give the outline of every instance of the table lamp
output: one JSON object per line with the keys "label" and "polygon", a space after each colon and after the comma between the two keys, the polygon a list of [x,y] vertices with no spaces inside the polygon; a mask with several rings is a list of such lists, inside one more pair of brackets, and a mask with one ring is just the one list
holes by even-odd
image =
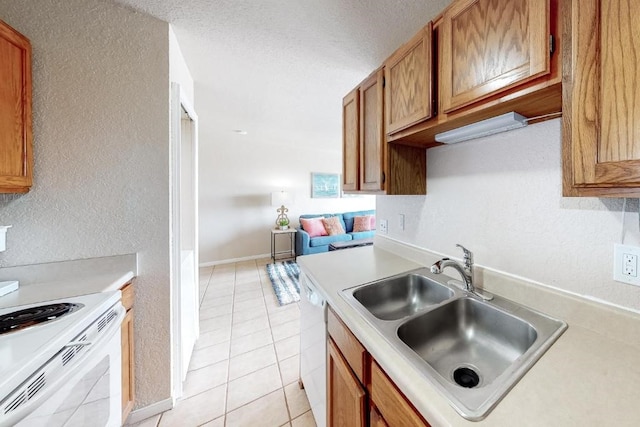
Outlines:
{"label": "table lamp", "polygon": [[287,192],[283,191],[276,192],[271,192],[271,206],[281,206],[276,210],[279,214],[275,222],[277,227],[282,230],[288,229],[289,225],[289,220],[286,214],[288,210],[285,206],[285,204],[289,204],[291,200],[290,196]]}

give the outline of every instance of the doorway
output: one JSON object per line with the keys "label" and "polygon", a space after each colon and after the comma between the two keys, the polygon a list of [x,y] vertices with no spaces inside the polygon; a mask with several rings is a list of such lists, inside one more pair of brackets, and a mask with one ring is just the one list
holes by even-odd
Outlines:
{"label": "doorway", "polygon": [[198,216],[198,158],[197,117],[192,105],[181,90],[179,84],[172,82],[171,89],[171,203],[171,291],[172,317],[171,321],[172,335],[172,401],[182,397],[182,385],[187,373],[194,346],[199,334]]}

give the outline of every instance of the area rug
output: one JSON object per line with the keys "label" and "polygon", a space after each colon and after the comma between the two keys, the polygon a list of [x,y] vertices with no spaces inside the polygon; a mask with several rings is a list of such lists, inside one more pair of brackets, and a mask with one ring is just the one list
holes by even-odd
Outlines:
{"label": "area rug", "polygon": [[266,268],[278,301],[281,306],[300,300],[300,291],[299,280],[300,270],[298,265],[293,261],[285,261],[283,262],[277,262],[273,264],[267,264]]}

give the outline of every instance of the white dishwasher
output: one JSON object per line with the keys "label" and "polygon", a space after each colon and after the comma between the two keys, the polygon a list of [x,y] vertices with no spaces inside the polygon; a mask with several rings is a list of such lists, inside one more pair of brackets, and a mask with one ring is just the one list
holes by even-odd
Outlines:
{"label": "white dishwasher", "polygon": [[326,426],[326,399],[327,325],[327,306],[326,299],[318,290],[316,285],[302,272],[300,276],[300,288],[301,292],[300,307],[300,326],[301,330],[300,339],[300,378],[304,386],[317,426],[322,427]]}

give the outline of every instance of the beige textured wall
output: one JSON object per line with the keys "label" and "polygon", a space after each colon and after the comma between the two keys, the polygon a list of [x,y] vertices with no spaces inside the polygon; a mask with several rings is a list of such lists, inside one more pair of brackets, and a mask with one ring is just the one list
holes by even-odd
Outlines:
{"label": "beige textured wall", "polygon": [[[378,218],[389,218],[389,236],[427,249],[459,258],[462,254],[454,244],[460,243],[472,250],[478,264],[582,295],[599,299],[631,309],[640,311],[640,288],[612,281],[614,243],[620,243],[622,230],[622,199],[576,198],[563,198],[561,190],[561,121],[557,119],[518,130],[463,143],[429,149],[428,153],[427,197],[379,197],[377,201]],[[629,199],[625,224],[625,243],[639,245],[638,199]],[[396,218],[399,213],[407,215],[405,231],[398,230]]]}
{"label": "beige textured wall", "polygon": [[9,239],[9,249],[0,256],[0,267],[138,252],[140,277],[136,281],[135,322],[138,407],[170,397],[169,273],[169,24],[98,0],[50,0],[28,1],[0,0],[0,18],[30,38],[33,46],[33,101],[35,170],[33,191],[25,195],[0,197],[0,223],[13,225]]}

